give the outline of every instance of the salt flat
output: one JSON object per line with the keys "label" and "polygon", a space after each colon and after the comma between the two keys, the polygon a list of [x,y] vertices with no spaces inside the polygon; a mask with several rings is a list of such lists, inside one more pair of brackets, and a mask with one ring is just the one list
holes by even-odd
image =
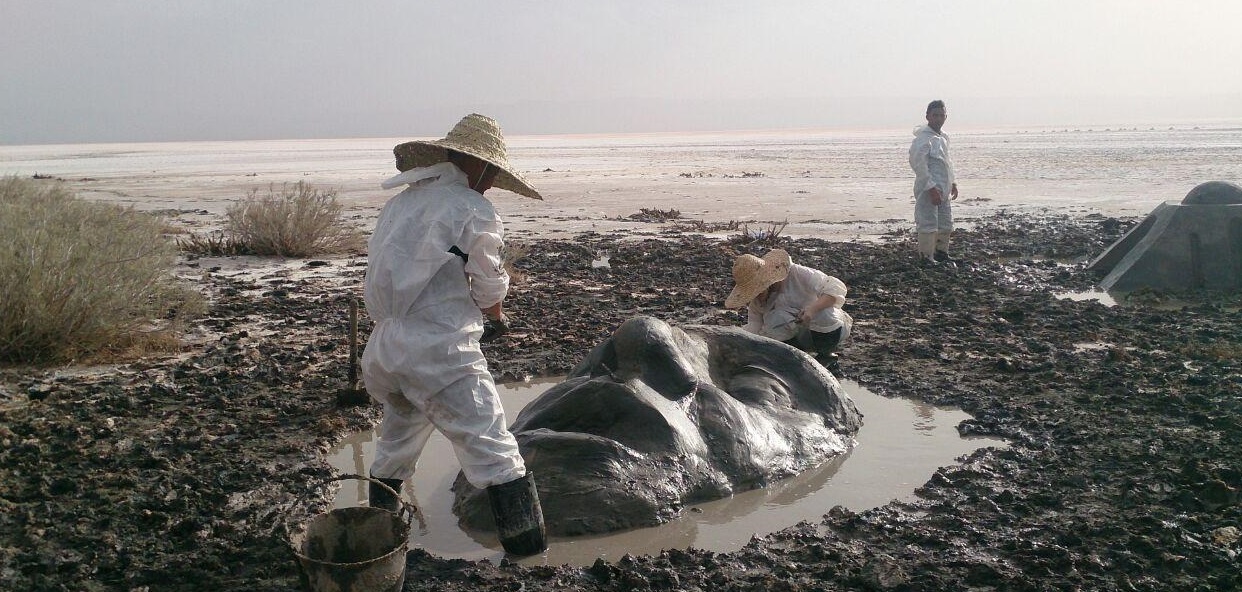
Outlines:
{"label": "salt flat", "polygon": [[[679,211],[683,219],[713,223],[786,224],[786,235],[846,239],[907,227],[912,214],[912,175],[907,163],[910,130],[803,130],[668,134],[509,137],[511,160],[548,199],[538,202],[497,190],[489,192],[514,236],[551,237],[586,231],[631,231],[638,226],[627,218],[643,209]],[[962,223],[1000,208],[1116,216],[1143,216],[1162,201],[1179,200],[1195,185],[1210,180],[1242,181],[1242,128],[1235,125],[1160,125],[1058,129],[955,129],[947,125],[962,193],[954,211]],[[187,225],[211,228],[232,202],[273,185],[303,181],[338,191],[338,198],[358,224],[368,227],[392,192],[379,187],[380,182],[395,173],[390,149],[405,138],[28,146],[0,146],[0,174],[38,175],[64,179],[80,196],[152,210],[176,210]]]}

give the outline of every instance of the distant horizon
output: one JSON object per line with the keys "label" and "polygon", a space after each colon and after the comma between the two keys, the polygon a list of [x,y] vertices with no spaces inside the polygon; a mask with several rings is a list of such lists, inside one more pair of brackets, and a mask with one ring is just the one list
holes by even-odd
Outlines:
{"label": "distant horizon", "polygon": [[[680,101],[649,99],[627,99],[534,104],[484,106],[451,115],[447,108],[420,110],[409,115],[420,124],[396,126],[384,133],[380,124],[363,124],[357,132],[342,130],[332,133],[318,125],[297,134],[288,129],[234,133],[119,132],[95,128],[28,133],[21,138],[0,137],[0,146],[308,140],[337,140],[379,138],[441,138],[462,114],[474,111],[498,118],[507,137],[659,135],[793,131],[862,131],[903,130],[920,124],[918,107],[910,117],[897,117],[897,106],[915,104],[913,98],[894,99],[794,99],[759,101]],[[1185,125],[1242,126],[1242,94],[1205,97],[1190,101],[1185,98],[1074,99],[1077,109],[1070,115],[1054,99],[1011,99],[947,98],[950,116],[946,131],[1081,129],[1085,127],[1136,128]],[[597,115],[601,110],[621,106],[644,113],[645,119],[614,120],[613,126]],[[839,108],[861,106],[858,114],[843,118],[838,108],[833,119],[813,114],[817,106],[834,104]],[[774,105],[757,114],[753,110],[759,102]],[[745,107],[750,115],[741,117],[736,111]],[[1179,110],[1173,103],[1194,107]]]}
{"label": "distant horizon", "polygon": [[[1024,133],[1082,133],[1097,132],[1223,130],[1242,129],[1242,121],[1227,119],[1197,119],[1075,124],[1012,124],[945,127],[944,132],[951,136],[965,134]],[[891,131],[900,133],[902,137],[914,128],[913,124],[907,127],[855,126],[714,129],[655,131],[541,133],[537,134],[506,134],[506,139],[511,142],[527,139],[580,137],[585,138],[666,137],[708,135],[740,135],[818,133],[873,134]],[[404,141],[442,138],[442,134],[396,136],[386,135],[298,137],[271,137],[236,139],[210,139],[56,142],[21,144],[0,143],[0,148],[112,145],[223,143],[336,142],[378,140]]]}

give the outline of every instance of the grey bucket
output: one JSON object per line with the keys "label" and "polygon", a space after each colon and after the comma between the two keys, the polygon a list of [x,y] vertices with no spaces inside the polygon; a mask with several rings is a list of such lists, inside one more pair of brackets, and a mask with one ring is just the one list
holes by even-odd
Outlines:
{"label": "grey bucket", "polygon": [[403,588],[409,537],[414,509],[394,491],[380,481],[352,474],[337,476],[327,482],[354,479],[378,483],[394,494],[402,505],[398,513],[378,508],[364,507],[338,508],[312,518],[300,529],[290,534],[289,540],[299,565],[303,587],[311,592],[398,592]]}

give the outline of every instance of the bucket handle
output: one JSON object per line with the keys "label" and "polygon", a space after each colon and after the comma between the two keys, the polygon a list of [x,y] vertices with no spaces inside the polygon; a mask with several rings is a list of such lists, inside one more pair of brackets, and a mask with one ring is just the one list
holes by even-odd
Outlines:
{"label": "bucket handle", "polygon": [[[359,480],[377,484],[385,489],[395,497],[400,505],[397,514],[399,519],[403,520],[407,526],[407,530],[412,529],[416,508],[401,497],[399,493],[380,480],[365,476],[350,473],[338,475],[318,482],[310,490],[314,491],[326,484],[338,481],[351,480]],[[309,491],[296,498],[296,505],[301,507],[310,493]],[[287,539],[291,539],[292,532],[289,523],[284,523],[284,529]]]}
{"label": "bucket handle", "polygon": [[395,490],[381,480],[357,474],[343,474],[326,480],[320,484],[351,479],[364,481],[377,484],[395,497],[400,505],[397,513],[398,517],[403,519],[406,523],[408,527],[412,528],[413,521],[416,510],[415,506],[409,503]]}

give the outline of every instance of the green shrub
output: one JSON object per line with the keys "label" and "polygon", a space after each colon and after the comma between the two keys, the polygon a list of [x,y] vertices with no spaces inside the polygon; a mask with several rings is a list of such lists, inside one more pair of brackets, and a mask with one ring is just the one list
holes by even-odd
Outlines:
{"label": "green shrub", "polygon": [[194,252],[196,242],[200,251],[209,250],[213,245],[221,251],[204,253],[222,255],[247,254],[266,256],[304,257],[322,254],[345,253],[362,250],[366,239],[359,230],[345,222],[334,190],[321,190],[303,181],[292,185],[284,184],[278,189],[270,185],[266,195],[259,195],[258,190],[252,190],[249,196],[228,208],[225,229],[213,238],[183,240],[182,246]]}
{"label": "green shrub", "polygon": [[203,309],[203,297],[177,281],[171,272],[177,254],[174,246],[161,235],[166,226],[160,218],[117,206],[80,200],[60,183],[51,184],[11,176],[0,178],[0,363],[42,364],[70,361],[108,353],[169,344],[169,337],[180,329],[179,322]]}

